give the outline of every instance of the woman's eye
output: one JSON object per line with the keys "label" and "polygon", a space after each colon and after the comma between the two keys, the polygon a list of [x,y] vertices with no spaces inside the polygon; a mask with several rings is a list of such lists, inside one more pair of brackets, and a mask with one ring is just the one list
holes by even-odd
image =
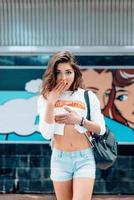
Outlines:
{"label": "woman's eye", "polygon": [[58,71],[56,71],[56,74],[59,75],[61,73]]}
{"label": "woman's eye", "polygon": [[128,96],[126,95],[120,95],[115,98],[120,101],[124,101],[127,100]]}
{"label": "woman's eye", "polygon": [[71,71],[67,71],[66,74],[68,74],[68,75],[72,73]]}

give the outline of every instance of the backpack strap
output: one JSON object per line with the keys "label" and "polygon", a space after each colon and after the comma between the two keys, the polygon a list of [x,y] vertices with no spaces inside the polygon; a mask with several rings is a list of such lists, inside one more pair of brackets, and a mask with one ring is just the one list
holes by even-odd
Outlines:
{"label": "backpack strap", "polygon": [[87,105],[87,119],[90,120],[91,119],[90,114],[90,103],[89,99],[88,90],[86,90],[85,89],[84,94],[85,101]]}
{"label": "backpack strap", "polygon": [[[89,99],[88,90],[85,90],[84,92],[84,96],[87,107],[87,119],[90,120],[90,103]],[[88,131],[85,133],[85,135],[92,147],[94,146],[92,142],[93,134],[92,132]],[[91,134],[88,134],[89,133]],[[91,136],[91,137],[90,138],[90,136]]]}

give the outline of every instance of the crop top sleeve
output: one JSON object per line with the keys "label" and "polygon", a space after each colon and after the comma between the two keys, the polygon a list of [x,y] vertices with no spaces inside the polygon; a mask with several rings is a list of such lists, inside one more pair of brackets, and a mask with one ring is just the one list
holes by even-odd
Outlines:
{"label": "crop top sleeve", "polygon": [[44,121],[45,111],[46,105],[46,101],[41,94],[38,99],[37,106],[37,108],[39,116],[39,130],[44,138],[47,139],[51,139],[53,137],[54,131],[54,123],[51,123],[51,124]]}

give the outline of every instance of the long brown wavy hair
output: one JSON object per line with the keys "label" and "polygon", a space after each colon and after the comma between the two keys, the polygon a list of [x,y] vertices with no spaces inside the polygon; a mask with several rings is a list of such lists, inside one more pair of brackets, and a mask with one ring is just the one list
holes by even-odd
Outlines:
{"label": "long brown wavy hair", "polygon": [[72,84],[69,89],[70,90],[73,92],[79,88],[83,88],[83,85],[82,74],[80,70],[79,66],[76,62],[73,55],[68,51],[61,51],[57,52],[53,55],[48,64],[48,66],[43,76],[43,80],[41,93],[45,98],[47,93],[53,90],[53,89],[56,85],[56,81],[57,77],[56,73],[58,64],[61,63],[69,63],[72,68],[73,68],[75,75],[74,80]]}

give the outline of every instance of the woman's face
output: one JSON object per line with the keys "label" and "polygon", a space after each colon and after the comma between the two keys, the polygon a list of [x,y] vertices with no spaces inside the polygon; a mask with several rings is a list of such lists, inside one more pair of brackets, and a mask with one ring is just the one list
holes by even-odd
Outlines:
{"label": "woman's face", "polygon": [[116,107],[120,113],[122,117],[126,119],[130,127],[134,128],[134,82],[132,85],[124,87],[116,87],[116,97],[114,103]]}
{"label": "woman's face", "polygon": [[58,64],[56,72],[56,78],[57,76],[56,83],[57,83],[62,80],[65,80],[67,83],[67,85],[64,90],[69,90],[69,89],[74,81],[75,75],[75,73],[72,67],[69,63],[61,63],[59,64]]}
{"label": "woman's face", "polygon": [[85,87],[88,89],[92,90],[97,96],[100,102],[101,108],[103,110],[107,104],[108,102],[110,93],[112,89],[112,74],[111,72],[107,72],[103,71],[102,73],[99,73],[92,69],[88,70],[82,71],[82,75]]}

